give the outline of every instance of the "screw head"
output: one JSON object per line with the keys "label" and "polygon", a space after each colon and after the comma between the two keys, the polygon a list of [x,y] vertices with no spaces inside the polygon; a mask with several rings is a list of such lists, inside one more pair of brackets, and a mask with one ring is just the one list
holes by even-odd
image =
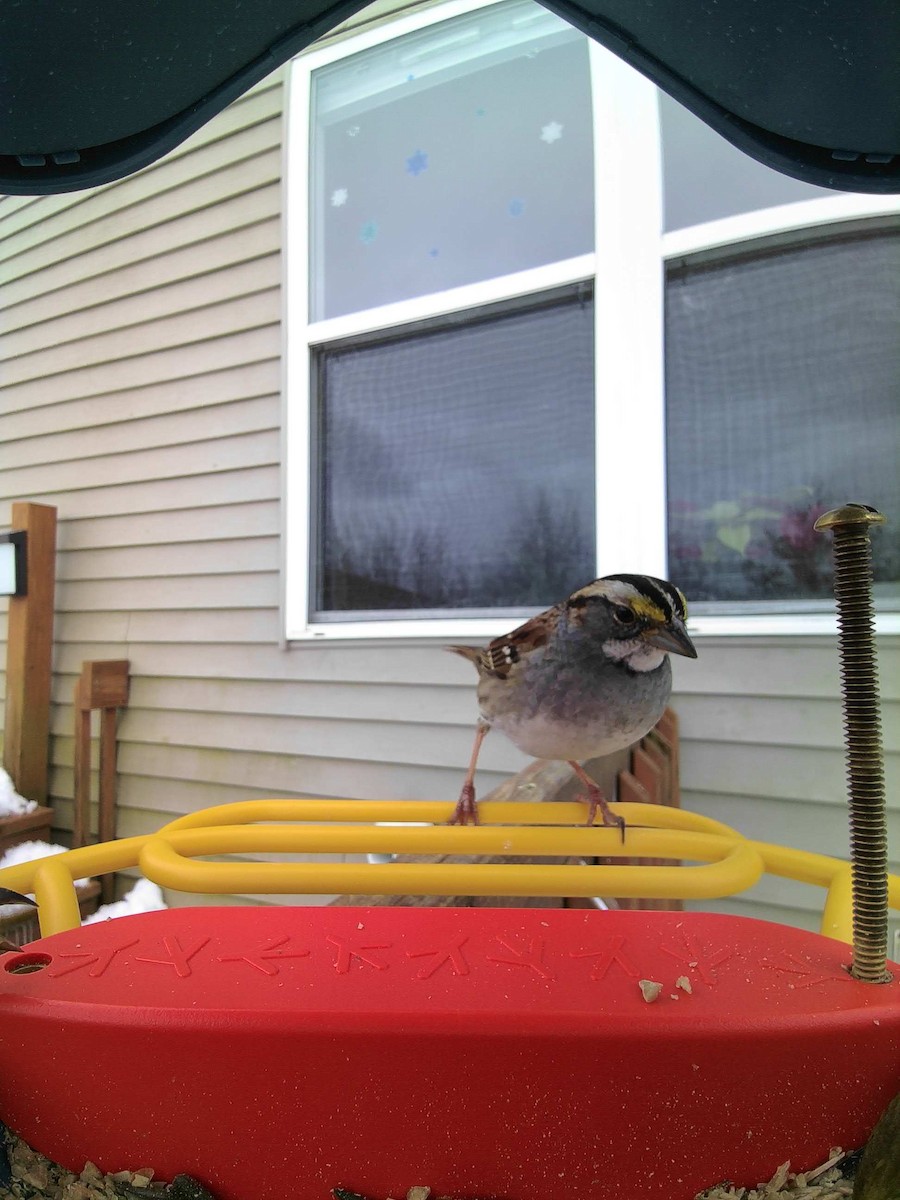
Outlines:
{"label": "screw head", "polygon": [[856,503],[849,503],[841,507],[822,514],[815,522],[814,529],[818,531],[832,529],[840,526],[885,523],[885,517],[877,510],[870,506]]}

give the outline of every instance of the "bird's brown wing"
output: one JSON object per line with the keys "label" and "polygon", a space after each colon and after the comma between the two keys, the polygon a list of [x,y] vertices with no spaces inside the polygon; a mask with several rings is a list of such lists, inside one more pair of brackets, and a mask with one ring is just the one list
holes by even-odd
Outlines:
{"label": "bird's brown wing", "polygon": [[495,639],[482,649],[463,646],[450,646],[446,648],[474,662],[480,677],[488,676],[499,679],[506,679],[525,655],[537,648],[546,644],[559,615],[558,605],[530,619],[509,633]]}

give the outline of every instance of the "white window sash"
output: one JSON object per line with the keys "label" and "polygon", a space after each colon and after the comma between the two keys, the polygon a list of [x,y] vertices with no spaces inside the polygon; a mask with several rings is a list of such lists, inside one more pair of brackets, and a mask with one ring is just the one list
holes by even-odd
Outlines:
{"label": "white window sash", "polygon": [[[666,519],[663,312],[665,263],[780,236],[900,213],[900,197],[841,194],[742,214],[666,233],[662,232],[662,176],[656,87],[599,44],[589,41],[595,169],[595,252],[558,263],[314,323],[309,323],[309,177],[311,79],[315,70],[382,43],[490,5],[497,0],[449,0],[330,42],[297,58],[291,67],[286,106],[283,238],[285,256],[284,367],[284,507],[283,618],[286,642],[489,640],[514,626],[517,616],[423,616],[376,620],[310,620],[313,523],[311,420],[313,351],[343,340],[517,299],[583,280],[594,281],[597,575],[625,570],[666,576]],[[826,612],[699,616],[691,620],[691,631],[701,636],[835,634],[835,618]],[[900,633],[900,613],[877,617],[878,632]]]}
{"label": "white window sash", "polygon": [[[300,57],[292,67],[288,98],[284,243],[286,252],[285,493],[285,572],[284,613],[287,640],[490,638],[509,628],[515,616],[437,616],[375,620],[309,620],[314,519],[310,484],[314,468],[310,441],[313,352],[343,340],[534,295],[585,280],[595,280],[596,331],[595,376],[597,423],[597,574],[625,569],[664,574],[664,529],[657,510],[665,498],[662,411],[662,274],[660,250],[661,206],[658,116],[654,87],[598,44],[589,41],[595,143],[597,232],[594,253],[470,285],[316,322],[309,323],[309,185],[308,178],[311,76],[316,69],[386,41],[486,6],[483,0],[453,0],[449,4],[419,12]],[[634,488],[627,456],[621,453],[622,438],[635,443],[644,485]]]}

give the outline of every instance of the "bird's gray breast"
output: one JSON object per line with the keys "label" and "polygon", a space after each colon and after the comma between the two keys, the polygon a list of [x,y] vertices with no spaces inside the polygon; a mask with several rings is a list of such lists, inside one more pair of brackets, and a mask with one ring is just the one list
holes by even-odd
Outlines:
{"label": "bird's gray breast", "polygon": [[562,657],[529,662],[494,713],[486,713],[494,726],[526,753],[538,758],[571,759],[578,761],[613,753],[638,741],[661,717],[671,693],[671,668],[667,655],[658,668],[649,672],[632,672],[597,655],[579,655],[577,659]]}

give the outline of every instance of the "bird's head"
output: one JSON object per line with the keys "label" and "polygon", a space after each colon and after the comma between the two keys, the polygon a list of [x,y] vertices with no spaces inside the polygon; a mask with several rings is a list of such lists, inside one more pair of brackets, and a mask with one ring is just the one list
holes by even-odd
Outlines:
{"label": "bird's head", "polygon": [[634,671],[647,672],[659,666],[669,652],[692,658],[697,658],[697,652],[686,630],[687,608],[685,598],[678,588],[664,580],[644,575],[620,574],[598,579],[573,593],[566,602],[567,622],[570,628],[579,628],[601,647],[605,656]]}

